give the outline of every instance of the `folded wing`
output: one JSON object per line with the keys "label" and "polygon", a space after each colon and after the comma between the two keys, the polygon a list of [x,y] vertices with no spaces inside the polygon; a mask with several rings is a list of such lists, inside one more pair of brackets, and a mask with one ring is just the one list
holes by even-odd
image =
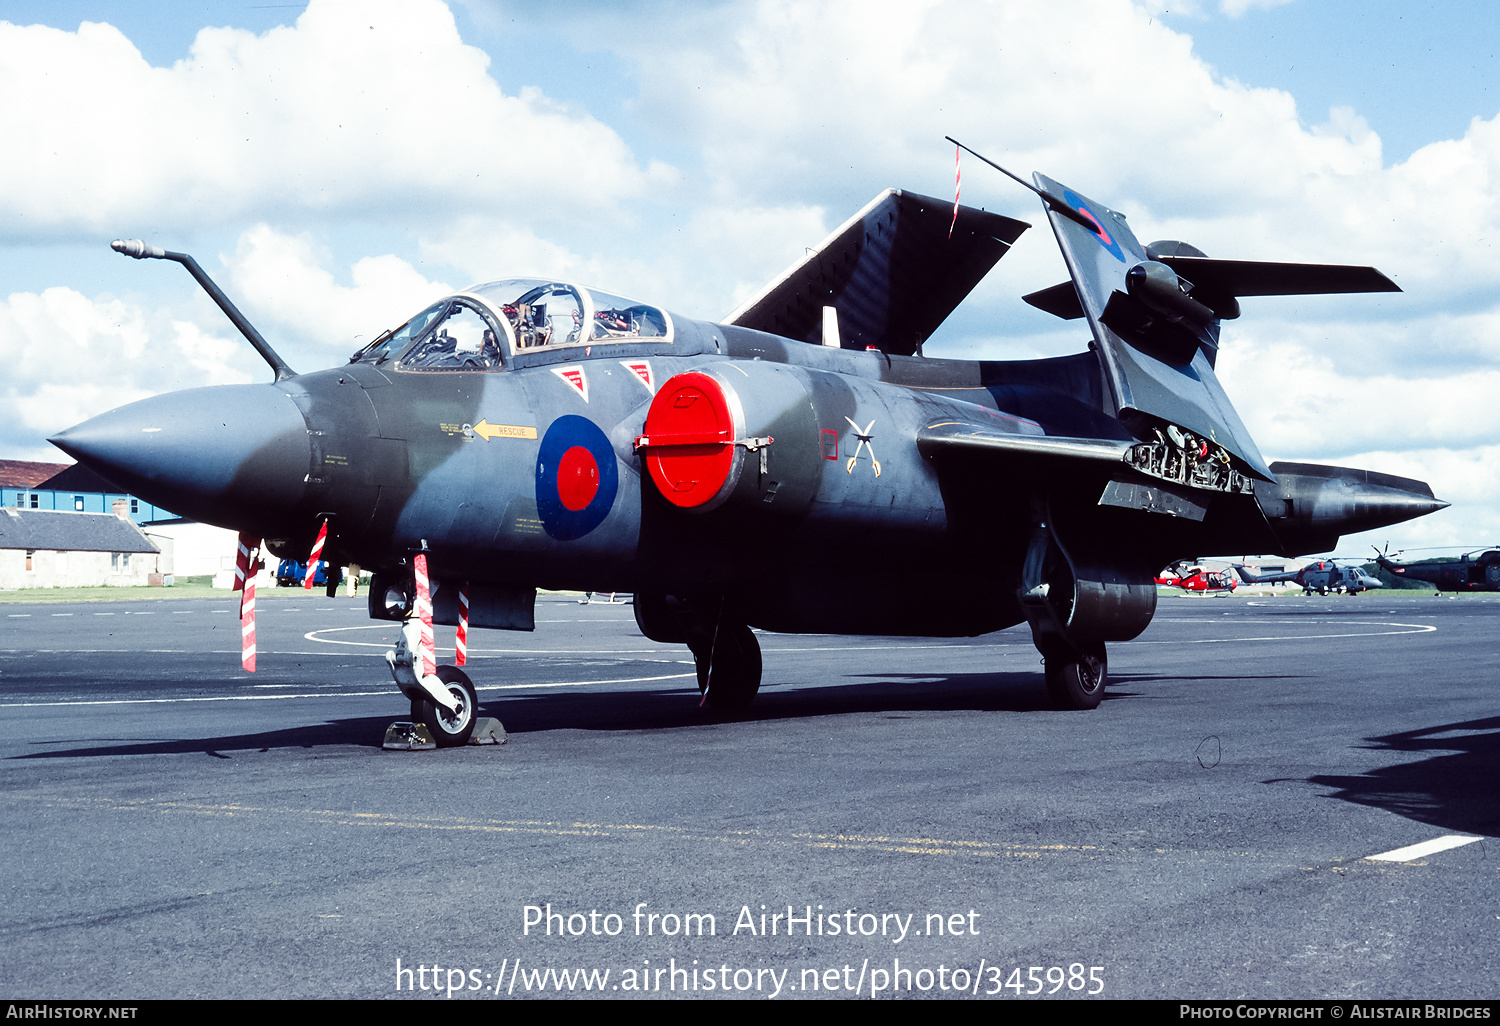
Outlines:
{"label": "folded wing", "polygon": [[876,348],[892,354],[911,355],[1006,252],[1028,225],[1024,222],[960,205],[955,224],[953,203],[898,190],[886,190],[805,257],[727,317],[725,322],[815,344],[823,342],[824,306],[836,308],[841,348],[854,349]]}

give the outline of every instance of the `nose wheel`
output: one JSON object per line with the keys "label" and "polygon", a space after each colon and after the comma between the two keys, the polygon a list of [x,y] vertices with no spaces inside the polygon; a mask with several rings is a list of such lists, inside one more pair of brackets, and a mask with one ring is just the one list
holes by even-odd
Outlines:
{"label": "nose wheel", "polygon": [[473,732],[477,715],[477,693],[471,681],[464,671],[450,664],[436,667],[436,675],[458,704],[457,710],[451,713],[427,698],[412,698],[411,718],[427,726],[438,747],[455,747],[465,745]]}
{"label": "nose wheel", "polygon": [[1088,710],[1097,708],[1103,698],[1107,677],[1107,656],[1104,644],[1098,643],[1082,650],[1059,646],[1044,656],[1045,678],[1048,692],[1054,708],[1066,710]]}

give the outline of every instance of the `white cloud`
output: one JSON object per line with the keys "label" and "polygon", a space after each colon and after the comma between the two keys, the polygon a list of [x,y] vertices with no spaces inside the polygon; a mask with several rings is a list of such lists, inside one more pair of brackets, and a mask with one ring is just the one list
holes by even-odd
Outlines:
{"label": "white cloud", "polygon": [[[450,285],[430,281],[404,260],[392,255],[360,258],[349,270],[350,285],[340,285],[325,265],[331,261],[307,235],[289,236],[262,224],[243,232],[228,268],[234,293],[243,299],[242,307],[263,334],[289,340],[314,362],[303,370],[324,367],[336,356],[349,354],[387,328],[394,327],[436,299],[455,290]],[[282,355],[295,366],[290,347]]]}
{"label": "white cloud", "polygon": [[[1384,165],[1381,141],[1358,110],[1337,107],[1313,124],[1288,93],[1223,79],[1192,52],[1192,41],[1126,0],[1066,0],[1056,3],[804,4],[765,0],[734,5],[730,30],[700,40],[685,33],[657,42],[640,33],[621,45],[639,59],[643,112],[700,140],[720,208],[818,201],[837,222],[873,186],[893,184],[942,195],[951,187],[951,151],[940,137],[950,133],[1022,174],[1036,167],[1127,213],[1141,241],[1179,237],[1222,257],[1375,264],[1399,281],[1406,295],[1315,300],[1247,300],[1244,321],[1226,325],[1222,376],[1265,452],[1311,458],[1385,448],[1483,445],[1500,440],[1500,416],[1488,413],[1500,363],[1500,119],[1475,119],[1462,139],[1435,142],[1394,167]],[[971,353],[984,324],[1001,325],[1022,291],[1062,279],[1062,267],[1032,197],[976,161],[965,161],[964,198],[1037,223],[947,329],[955,346]],[[1252,4],[1230,3],[1225,12],[1242,15]]]}
{"label": "white cloud", "polygon": [[1490,401],[1500,390],[1500,367],[1416,378],[1391,373],[1363,374],[1358,363],[1339,366],[1325,356],[1291,342],[1257,343],[1242,337],[1220,352],[1219,370],[1236,407],[1262,450],[1279,458],[1299,459],[1318,454],[1326,457],[1362,451],[1469,447],[1500,439],[1500,405]]}
{"label": "white cloud", "polygon": [[556,276],[668,306],[679,314],[714,320],[725,317],[739,300],[753,293],[828,233],[821,208],[792,204],[769,206],[710,204],[684,212],[672,211],[663,223],[610,224],[579,239],[578,249],[548,239],[514,219],[475,214],[443,222],[426,232],[420,245],[423,259],[459,268],[474,282],[516,275]]}
{"label": "white cloud", "polygon": [[[294,26],[256,36],[228,29],[202,30],[189,57],[168,68],[150,68],[129,41],[109,26],[87,25],[75,33],[0,25],[0,90],[37,99],[0,108],[10,152],[31,155],[0,166],[0,223],[12,238],[212,229],[239,235],[227,278],[236,299],[296,365],[321,365],[413,311],[445,285],[527,273],[560,274],[707,318],[723,315],[886,185],[950,196],[953,135],[1023,174],[1036,167],[1127,214],[1141,239],[1184,238],[1216,256],[1376,264],[1408,290],[1402,296],[1245,301],[1245,320],[1226,325],[1220,376],[1267,456],[1358,465],[1363,453],[1396,464],[1426,452],[1436,472],[1500,445],[1500,419],[1486,405],[1500,374],[1500,121],[1476,117],[1462,138],[1435,142],[1390,167],[1362,110],[1301,111],[1290,93],[1224,79],[1193,53],[1192,40],[1127,0],[752,3],[549,9],[532,22],[557,32],[556,48],[614,49],[634,71],[639,97],[612,97],[591,113],[547,99],[581,92],[542,77],[539,88],[507,96],[437,0],[362,4],[315,0]],[[992,356],[1077,351],[1084,341],[1076,325],[1039,324],[1018,295],[1060,281],[1065,272],[1033,196],[966,157],[964,199],[1036,223],[929,350]],[[137,314],[155,353],[188,321],[232,339],[200,300],[188,312]],[[391,230],[373,258],[333,260],[356,249],[339,232],[351,223]],[[76,369],[78,388],[113,406],[106,370]],[[685,174],[651,159],[650,145],[700,157]],[[1233,17],[1270,2],[1222,0],[1218,9]],[[253,354],[235,339],[234,367],[258,371]],[[1450,509],[1443,523],[1484,523]],[[594,115],[625,109],[619,125]]]}
{"label": "white cloud", "polygon": [[[1317,123],[1285,92],[1223,79],[1193,53],[1191,40],[1126,0],[1072,0],[1025,4],[927,0],[921,4],[854,2],[807,4],[765,0],[718,9],[719,33],[651,24],[623,34],[618,45],[636,60],[641,87],[639,110],[661,131],[698,142],[718,205],[814,202],[839,215],[881,186],[892,185],[943,195],[951,188],[951,153],[941,136],[951,134],[1023,175],[1037,168],[1128,214],[1144,238],[1184,237],[1218,256],[1375,263],[1426,291],[1422,302],[1441,302],[1500,280],[1500,214],[1493,188],[1500,161],[1500,124],[1477,118],[1462,139],[1428,145],[1400,166],[1384,167],[1380,139],[1358,111],[1338,107]],[[1036,219],[1035,201],[997,173],[973,161],[966,162],[965,195],[971,202]]]}
{"label": "white cloud", "polygon": [[39,293],[13,293],[0,304],[0,359],[8,367],[2,394],[7,413],[0,431],[0,444],[19,458],[58,460],[57,451],[40,443],[40,439],[113,407],[165,391],[211,384],[250,381],[254,356],[246,357],[248,347],[164,311],[151,312],[132,302],[109,298],[91,299],[70,288],[54,287]]}
{"label": "white cloud", "polygon": [[280,212],[391,220],[469,208],[525,207],[541,223],[593,216],[640,192],[647,180],[616,133],[586,114],[563,108],[534,89],[506,96],[488,73],[488,56],[460,40],[450,11],[436,0],[313,0],[294,25],[258,35],[235,29],[202,29],[188,57],[169,68],[151,67],[117,28],[86,22],[76,32],[0,23],[0,95],[27,99],[0,105],[0,130],[11,156],[0,167],[0,231],[14,239],[179,229]]}

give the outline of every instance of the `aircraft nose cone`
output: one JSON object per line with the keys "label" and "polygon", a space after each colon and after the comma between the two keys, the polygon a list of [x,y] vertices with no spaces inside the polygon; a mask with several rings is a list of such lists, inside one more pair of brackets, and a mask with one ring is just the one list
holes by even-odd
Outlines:
{"label": "aircraft nose cone", "polygon": [[302,499],[310,471],[311,446],[306,423],[294,401],[272,384],[205,387],[159,396],[120,407],[66,430],[48,440],[123,489],[182,516],[223,527],[265,534]]}
{"label": "aircraft nose cone", "polygon": [[1451,505],[1428,494],[1388,487],[1367,487],[1355,497],[1346,516],[1349,523],[1340,527],[1346,533],[1394,525],[1446,508]]}

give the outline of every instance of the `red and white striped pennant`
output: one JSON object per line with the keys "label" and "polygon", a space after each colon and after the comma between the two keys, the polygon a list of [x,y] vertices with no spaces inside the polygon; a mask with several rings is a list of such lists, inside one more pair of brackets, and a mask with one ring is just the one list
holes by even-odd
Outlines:
{"label": "red and white striped pennant", "polygon": [[423,677],[433,675],[436,669],[435,662],[432,615],[432,607],[429,583],[427,557],[425,553],[417,553],[413,559],[416,590],[416,610],[421,622],[421,640],[420,645],[421,673]]}
{"label": "red and white striped pennant", "polygon": [[232,591],[243,591],[251,558],[251,553],[259,547],[260,539],[242,533],[238,535],[236,560],[235,579],[232,587]]}
{"label": "red and white striped pennant", "polygon": [[327,537],[328,527],[328,520],[324,518],[321,527],[308,559],[304,581],[304,590],[311,590],[314,584],[314,578]]}
{"label": "red and white striped pennant", "polygon": [[961,181],[960,159],[962,150],[956,145],[955,152],[955,202],[953,216],[948,235],[950,240],[955,227],[959,209],[959,201]]}
{"label": "red and white striped pennant", "polygon": [[458,593],[459,613],[456,638],[456,646],[455,665],[462,667],[467,663],[467,642],[469,611],[468,582],[464,582],[460,587]]}
{"label": "red and white striped pennant", "polygon": [[242,668],[249,673],[256,673],[255,600],[255,578],[258,568],[258,539],[245,556],[245,571],[242,579],[238,581],[242,586],[242,595],[240,613],[242,640]]}

